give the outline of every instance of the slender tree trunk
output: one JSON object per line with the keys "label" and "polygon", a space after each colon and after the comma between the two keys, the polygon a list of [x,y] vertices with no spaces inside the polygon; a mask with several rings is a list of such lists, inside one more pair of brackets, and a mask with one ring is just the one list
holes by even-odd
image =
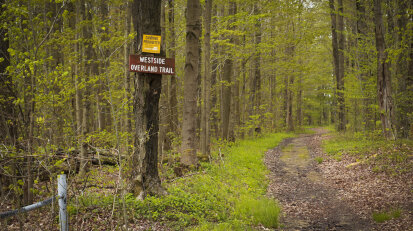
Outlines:
{"label": "slender tree trunk", "polygon": [[371,111],[369,106],[370,104],[370,100],[367,93],[366,93],[368,77],[368,72],[363,69],[362,66],[367,65],[367,60],[368,56],[366,52],[365,53],[363,47],[366,40],[367,31],[366,16],[366,8],[365,10],[366,2],[364,1],[356,1],[357,19],[357,41],[356,45],[359,56],[357,56],[357,64],[358,62],[357,68],[360,73],[360,80],[362,85],[361,89],[363,96],[363,116],[364,130],[368,130],[371,129]]}
{"label": "slender tree trunk", "polygon": [[[213,109],[212,108],[216,107],[218,101],[218,97],[219,93],[217,87],[218,77],[217,72],[218,74],[218,60],[214,58],[211,62],[212,69],[211,74],[211,110]],[[219,132],[218,123],[218,113],[214,111],[211,112],[210,124],[211,130],[215,131],[214,132],[214,137],[219,137],[219,135],[218,130]],[[216,53],[218,49],[216,43],[213,47]]]}
{"label": "slender tree trunk", "polygon": [[[330,12],[331,18],[332,40],[333,55],[334,73],[334,74],[337,80],[338,79],[340,75],[339,72],[340,68],[339,67],[338,48],[337,29],[337,14],[335,8],[335,3],[334,5],[335,0],[329,0],[330,9],[331,13]],[[331,118],[333,123],[335,117],[334,112]],[[336,102],[336,98],[338,97],[335,97],[334,102]],[[337,90],[335,92],[337,95]]]}
{"label": "slender tree trunk", "polygon": [[86,26],[83,26],[83,37],[85,38],[85,42],[83,51],[86,62],[84,62],[84,88],[82,100],[82,113],[83,111],[82,120],[81,132],[82,140],[80,152],[80,176],[83,176],[87,170],[87,143],[84,141],[89,131],[88,120],[90,112],[90,102],[89,95],[90,97],[89,77],[92,73],[93,69],[93,65],[92,61],[94,57],[93,53],[92,34],[92,16],[90,11],[91,7],[90,2],[86,5],[83,1],[82,4],[81,9],[83,17],[90,23]]}
{"label": "slender tree trunk", "polygon": [[388,139],[395,139],[395,134],[393,122],[393,105],[391,91],[391,78],[390,74],[389,65],[386,61],[387,57],[386,47],[384,37],[384,30],[381,7],[381,0],[374,0],[375,24],[375,35],[376,39],[377,59],[377,92],[381,118],[383,134]]}
{"label": "slender tree trunk", "polygon": [[82,59],[81,50],[79,41],[81,37],[79,27],[82,20],[82,16],[81,7],[84,1],[79,1],[75,3],[76,5],[76,23],[75,25],[76,29],[76,33],[75,37],[77,41],[75,44],[75,55],[76,55],[74,67],[74,73],[75,95],[76,119],[76,132],[78,139],[78,144],[81,151],[80,156],[80,163],[81,161],[80,170],[79,174],[84,174],[85,172],[83,169],[85,161],[85,152],[82,152],[83,146],[83,140],[84,140],[83,136],[82,131],[84,131],[83,127],[82,118],[82,108],[81,106],[82,92],[80,88],[81,76],[80,63]]}
{"label": "slender tree trunk", "polygon": [[[159,121],[160,119],[160,124],[158,142],[158,150],[160,161],[161,162],[162,162],[164,151],[169,149],[169,145],[168,138],[166,134],[168,130],[168,106],[167,108],[169,96],[168,98],[168,91],[165,89],[168,89],[168,76],[162,78],[162,89],[164,89],[163,93],[161,94],[160,99],[159,112],[160,116]],[[165,5],[161,3],[161,38],[165,38],[166,37],[165,28]],[[161,47],[165,47],[165,39],[162,39],[161,43],[162,43]],[[162,166],[161,164],[161,169],[163,172]]]}
{"label": "slender tree trunk", "polygon": [[[231,100],[231,112],[229,134],[229,139],[234,141],[239,132],[240,122],[240,106],[239,75],[239,62],[235,59],[232,61],[234,62],[233,67],[233,83],[231,87],[231,95],[232,93]],[[237,13],[237,3],[235,2],[230,2],[230,15],[236,15]],[[232,36],[234,47],[237,48],[239,47],[239,40],[238,36]],[[232,26],[231,30],[237,30],[236,26]]]}
{"label": "slender tree trunk", "polygon": [[[255,46],[254,67],[254,79],[255,83],[254,86],[255,90],[254,101],[255,114],[259,115],[261,114],[260,110],[261,102],[261,50],[260,52],[261,37],[262,33],[261,32],[261,22],[257,21],[255,25]],[[256,15],[260,14],[260,11],[257,4],[255,4],[254,7],[254,14]],[[262,120],[261,115],[259,119],[257,126],[262,126]]]}
{"label": "slender tree trunk", "polygon": [[[298,127],[301,127],[302,125],[302,116],[303,118],[302,111],[302,92],[303,94],[302,80],[303,76],[301,72],[298,77],[298,84],[297,101],[296,119]],[[323,115],[319,116],[322,117],[322,116]]]}
{"label": "slender tree trunk", "polygon": [[201,31],[200,18],[201,8],[199,0],[187,0],[187,12],[186,19],[187,17],[186,34],[186,55],[184,81],[184,101],[183,118],[182,139],[182,143],[181,152],[182,150],[181,163],[185,166],[197,166],[198,162],[196,154],[196,120],[197,80],[199,64],[199,40]]}
{"label": "slender tree trunk", "polygon": [[[161,195],[167,192],[161,187],[161,183],[158,172],[158,142],[159,120],[159,100],[161,92],[161,81],[162,75],[143,73],[138,73],[135,77],[134,110],[135,122],[134,149],[131,157],[129,161],[130,176],[129,180],[130,192],[142,200],[147,194],[154,195]],[[137,35],[137,46],[139,51],[141,51],[143,34],[156,35],[161,35],[160,19],[161,13],[161,0],[135,0],[133,3],[133,22]],[[163,55],[163,50],[160,55]]]}
{"label": "slender tree trunk", "polygon": [[233,62],[231,58],[227,57],[224,62],[223,71],[223,77],[221,85],[222,85],[222,118],[222,133],[221,137],[224,141],[228,139],[229,130],[231,103],[231,78],[233,74]]}
{"label": "slender tree trunk", "polygon": [[345,131],[345,112],[344,89],[344,67],[345,63],[344,56],[344,45],[345,41],[344,34],[344,28],[343,5],[343,0],[338,0],[338,13],[337,20],[338,40],[338,72],[336,78],[336,82],[337,86],[336,89],[337,93],[338,115],[338,131]]}
{"label": "slender tree trunk", "polygon": [[[234,72],[234,61],[233,61],[231,48],[230,47],[226,49],[226,52],[223,70],[223,74],[222,89],[223,89],[222,96],[222,110],[223,108],[222,115],[222,136],[221,136],[223,140],[229,140],[230,131],[231,99],[232,80]],[[230,16],[236,15],[236,3],[230,0],[229,15]],[[233,36],[229,36],[229,40],[232,45],[234,41]],[[228,29],[232,30],[235,28],[231,25]],[[234,134],[232,128],[232,139]],[[234,20],[230,20],[230,25]]]}
{"label": "slender tree trunk", "polygon": [[396,45],[396,49],[402,49],[402,51],[397,59],[396,66],[396,78],[399,82],[398,87],[397,99],[395,103],[397,106],[396,110],[397,118],[397,129],[399,137],[408,138],[408,137],[412,138],[413,133],[409,134],[410,130],[413,131],[413,118],[408,114],[413,112],[413,78],[412,74],[413,64],[412,56],[413,52],[412,47],[413,41],[412,36],[408,36],[408,30],[407,26],[409,22],[409,15],[412,22],[412,13],[408,14],[408,9],[412,9],[412,5],[411,1],[405,0],[397,0],[397,9],[396,13],[397,17]]}
{"label": "slender tree trunk", "polygon": [[[286,84],[286,121],[287,131],[294,131],[294,119],[293,112],[294,92],[293,90],[295,78],[295,72],[296,71],[291,68],[288,69]],[[286,59],[290,59],[290,62],[294,62],[295,50],[295,48],[294,41],[290,41],[287,45],[286,52],[288,58]],[[290,22],[292,23],[288,26],[287,33],[295,33],[294,22]]]}
{"label": "slender tree trunk", "polygon": [[212,2],[214,0],[206,0],[206,7],[204,15],[205,30],[204,41],[204,70],[203,93],[203,108],[201,122],[201,154],[209,154],[210,152],[209,144],[210,128],[209,118],[211,107],[210,97],[211,89],[211,47],[210,43],[211,35],[211,24]]}
{"label": "slender tree trunk", "polygon": [[[242,82],[241,96],[243,108],[242,119],[242,124],[246,124],[245,123],[248,119],[247,120],[248,112],[248,103],[247,90],[246,65],[247,61],[244,57],[241,62]],[[245,48],[246,40],[244,35],[242,40],[243,48],[244,50]],[[241,134],[241,138],[243,139],[245,135],[245,131],[243,130]]]}
{"label": "slender tree trunk", "polygon": [[[177,83],[176,76],[172,76],[170,77],[171,81],[170,87],[169,110],[169,123],[170,131],[176,133],[178,133],[178,112],[177,89]],[[170,40],[169,38],[170,44],[170,58],[175,58],[175,52],[176,48],[175,41],[175,32],[174,17],[175,13],[174,0],[168,0],[169,12],[168,17],[170,29]]]}
{"label": "slender tree trunk", "polygon": [[[129,1],[125,1],[125,9],[127,13],[125,20],[125,31],[124,38],[125,36],[124,53],[124,85],[125,89],[124,96],[126,100],[129,100],[131,96],[131,81],[129,69],[129,56],[131,52],[131,44],[128,37],[131,32],[131,21],[132,13],[131,8]],[[124,131],[128,134],[132,133],[131,117],[130,108],[130,104],[128,101],[125,106],[124,115]],[[127,136],[124,143],[124,149],[129,156],[129,146],[130,140],[129,136]]]}

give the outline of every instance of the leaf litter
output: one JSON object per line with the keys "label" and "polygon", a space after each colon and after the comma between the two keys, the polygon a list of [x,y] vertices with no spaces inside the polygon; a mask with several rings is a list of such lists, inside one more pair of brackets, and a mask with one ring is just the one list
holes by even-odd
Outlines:
{"label": "leaf litter", "polygon": [[[270,183],[267,195],[278,200],[282,207],[281,225],[280,230],[413,230],[413,173],[409,171],[397,176],[372,171],[372,166],[366,163],[354,164],[357,160],[353,156],[342,154],[340,162],[324,153],[321,147],[322,140],[331,138],[324,129],[315,129],[316,135],[302,135],[298,137],[285,140],[276,148],[266,152],[265,162],[270,171],[269,177]],[[400,217],[378,223],[373,220],[372,213],[387,211],[396,211],[401,211]],[[310,158],[304,158],[306,150]],[[322,158],[322,162],[317,162],[315,158]]]}

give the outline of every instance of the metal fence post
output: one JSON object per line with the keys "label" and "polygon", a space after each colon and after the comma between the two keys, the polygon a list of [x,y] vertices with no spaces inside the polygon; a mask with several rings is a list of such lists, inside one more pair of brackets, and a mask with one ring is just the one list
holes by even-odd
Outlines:
{"label": "metal fence post", "polygon": [[67,189],[66,176],[67,175],[63,174],[58,176],[58,191],[59,215],[60,231],[68,231],[69,229],[68,219],[67,214]]}

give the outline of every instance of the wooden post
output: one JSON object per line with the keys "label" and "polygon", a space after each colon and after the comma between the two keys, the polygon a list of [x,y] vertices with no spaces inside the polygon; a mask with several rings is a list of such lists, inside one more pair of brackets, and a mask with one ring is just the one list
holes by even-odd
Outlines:
{"label": "wooden post", "polygon": [[58,176],[58,191],[59,213],[60,231],[68,231],[69,229],[67,214],[67,189],[66,176],[67,175],[63,174]]}

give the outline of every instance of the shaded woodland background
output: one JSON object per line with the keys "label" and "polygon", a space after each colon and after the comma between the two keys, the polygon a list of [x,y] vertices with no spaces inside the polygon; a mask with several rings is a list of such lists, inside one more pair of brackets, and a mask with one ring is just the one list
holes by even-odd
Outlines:
{"label": "shaded woodland background", "polygon": [[[164,55],[176,59],[176,76],[162,76],[162,91],[159,108],[160,122],[158,152],[160,162],[178,161],[181,151],[182,136],[192,137],[198,157],[207,159],[212,146],[261,133],[299,130],[306,126],[336,125],[337,130],[360,134],[373,139],[384,136],[389,139],[412,138],[413,132],[412,2],[407,0],[357,0],[271,1],[227,0],[201,1],[197,22],[202,28],[199,46],[199,65],[197,77],[190,80],[184,79],[186,34],[186,0],[163,0],[161,23]],[[0,152],[1,196],[12,190],[16,196],[17,204],[30,204],[37,193],[31,188],[43,180],[48,180],[61,171],[85,173],[93,162],[101,164],[105,161],[99,155],[108,157],[106,162],[125,167],[125,172],[130,171],[126,165],[133,148],[133,135],[137,118],[133,116],[133,108],[136,76],[128,71],[128,56],[138,52],[132,18],[134,12],[131,1],[75,0],[31,1],[1,0],[0,75]],[[195,128],[188,134],[181,133],[186,109],[195,110]],[[185,83],[195,96],[191,108],[184,107],[185,95]]]}

